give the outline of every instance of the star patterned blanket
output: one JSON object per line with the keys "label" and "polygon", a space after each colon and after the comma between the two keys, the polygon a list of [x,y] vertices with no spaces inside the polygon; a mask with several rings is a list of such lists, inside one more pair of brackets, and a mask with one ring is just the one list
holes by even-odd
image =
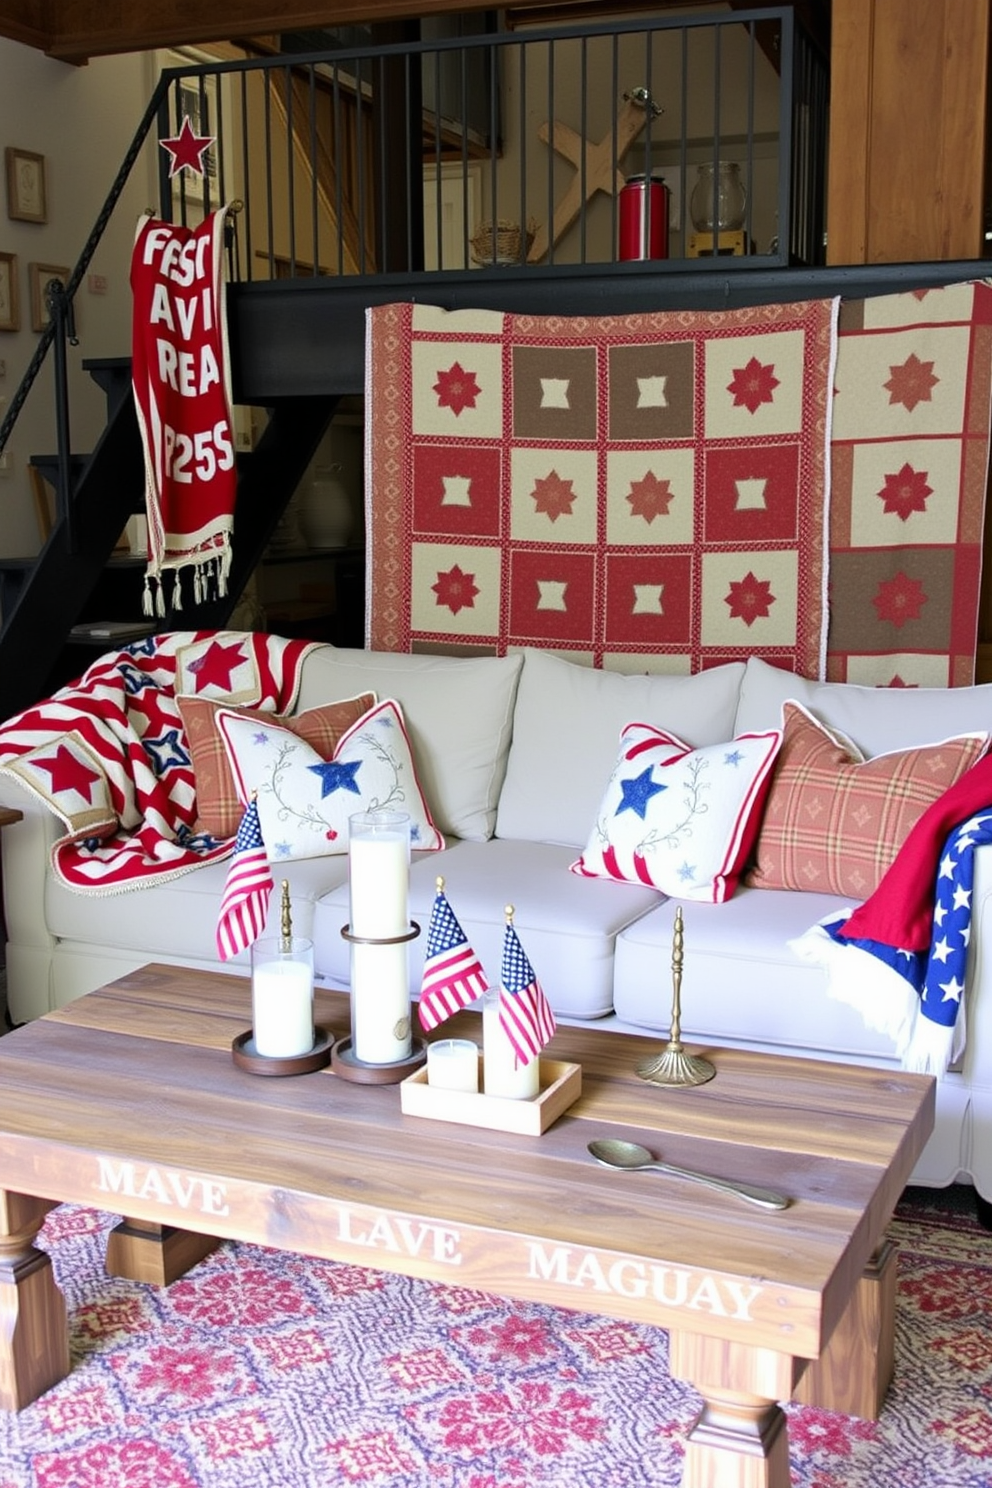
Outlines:
{"label": "star patterned blanket", "polygon": [[181,692],[267,711],[290,711],[296,701],[303,658],[317,644],[256,633],[198,631],[157,635],[101,656],[78,680],[0,726],[0,772],[13,778],[61,819],[66,829],[51,850],[55,875],[70,889],[85,893],[116,893],[177,876],[230,855],[234,843],[197,832],[194,772],[175,695]]}
{"label": "star patterned blanket", "polygon": [[618,317],[538,317],[402,303],[368,310],[366,424],[369,550],[368,639],[374,649],[505,651],[522,645],[555,648],[598,666],[691,672],[751,654],[808,677],[820,677],[825,664],[828,452],[837,301],[823,300],[715,312],[649,313]]}
{"label": "star patterned blanket", "polygon": [[829,917],[789,944],[799,956],[825,968],[830,995],[858,1009],[867,1026],[890,1035],[904,1067],[941,1077],[964,1050],[966,1037],[965,996],[970,942],[976,849],[992,842],[992,759],[987,754],[934,802],[916,824],[874,893],[859,907]]}

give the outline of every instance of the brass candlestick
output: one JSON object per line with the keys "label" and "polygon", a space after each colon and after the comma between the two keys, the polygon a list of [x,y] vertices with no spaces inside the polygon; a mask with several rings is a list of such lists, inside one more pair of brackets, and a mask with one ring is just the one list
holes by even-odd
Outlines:
{"label": "brass candlestick", "polygon": [[681,906],[675,913],[672,956],[673,990],[672,1020],[669,1043],[660,1055],[643,1061],[636,1066],[636,1074],[642,1078],[667,1087],[693,1086],[705,1083],[716,1075],[714,1064],[701,1056],[688,1053],[680,1040],[680,999],[683,958],[683,920]]}
{"label": "brass candlestick", "polygon": [[289,881],[284,879],[281,885],[281,923],[280,928],[281,950],[283,954],[288,955],[292,953],[292,927],[290,893]]}

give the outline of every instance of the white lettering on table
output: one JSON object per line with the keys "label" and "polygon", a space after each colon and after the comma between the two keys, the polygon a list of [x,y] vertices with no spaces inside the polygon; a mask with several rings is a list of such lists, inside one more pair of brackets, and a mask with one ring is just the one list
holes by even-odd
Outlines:
{"label": "white lettering on table", "polygon": [[577,1252],[565,1245],[548,1249],[533,1240],[529,1244],[529,1278],[566,1287],[592,1290],[634,1299],[651,1298],[665,1307],[693,1309],[742,1321],[752,1321],[751,1306],[763,1288],[687,1270],[628,1259],[619,1259],[606,1264],[593,1252]]}
{"label": "white lettering on table", "polygon": [[116,1162],[99,1157],[97,1190],[128,1198],[149,1201],[166,1206],[195,1211],[207,1215],[224,1216],[231,1212],[225,1198],[226,1186],[211,1179],[129,1162]]}
{"label": "white lettering on table", "polygon": [[386,1250],[395,1254],[430,1259],[437,1263],[457,1266],[462,1264],[459,1232],[447,1226],[378,1213],[371,1218],[361,1218],[345,1207],[338,1210],[338,1239],[345,1243],[370,1249]]}

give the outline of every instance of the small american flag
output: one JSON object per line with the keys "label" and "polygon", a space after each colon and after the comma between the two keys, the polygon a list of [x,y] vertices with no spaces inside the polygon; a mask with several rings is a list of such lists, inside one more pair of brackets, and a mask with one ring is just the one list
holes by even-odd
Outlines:
{"label": "small american flag", "polygon": [[225,960],[237,954],[257,939],[264,926],[270,897],[274,884],[261,831],[256,800],[252,799],[244,813],[237,833],[234,853],[228,871],[216,929],[216,945],[221,959]]}
{"label": "small american flag", "polygon": [[552,1010],[521,945],[512,921],[508,919],[504,939],[499,997],[499,1021],[520,1063],[529,1064],[550,1040],[556,1031],[556,1024]]}
{"label": "small american flag", "polygon": [[487,990],[488,983],[478,958],[472,949],[443,891],[443,880],[439,880],[429,925],[419,1008],[419,1016],[422,1027],[429,1032],[454,1013],[473,1002]]}

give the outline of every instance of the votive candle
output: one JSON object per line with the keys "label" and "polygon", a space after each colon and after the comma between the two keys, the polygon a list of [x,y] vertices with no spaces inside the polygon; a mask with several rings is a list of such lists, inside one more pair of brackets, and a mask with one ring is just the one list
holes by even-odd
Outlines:
{"label": "votive candle", "polygon": [[434,1088],[470,1093],[478,1093],[478,1047],[472,1040],[456,1039],[442,1039],[429,1043],[427,1050],[427,1065],[428,1085]]}

